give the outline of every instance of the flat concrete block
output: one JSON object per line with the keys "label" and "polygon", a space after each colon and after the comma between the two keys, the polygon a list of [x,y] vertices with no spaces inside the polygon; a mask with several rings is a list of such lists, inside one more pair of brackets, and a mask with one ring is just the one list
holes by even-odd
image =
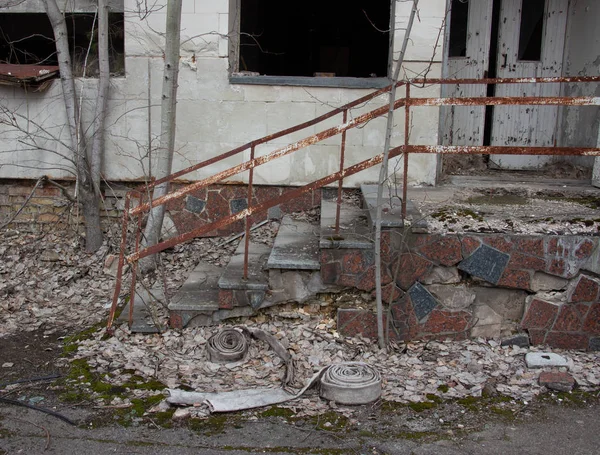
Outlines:
{"label": "flat concrete block", "polygon": [[438,302],[430,292],[417,281],[408,291],[416,317],[420,321],[424,320],[438,304]]}
{"label": "flat concrete block", "polygon": [[[135,296],[133,310],[132,324],[130,330],[136,333],[158,333],[162,332],[167,328],[161,322],[155,321],[152,317],[151,309],[156,306],[162,306],[165,302],[163,287],[147,290],[141,287],[137,287]],[[119,322],[128,322],[131,302],[128,302],[117,320]]]}
{"label": "flat concrete block", "polygon": [[319,244],[319,227],[305,222],[294,220],[289,216],[284,216],[276,237],[275,242],[267,263],[268,269],[318,270],[320,269]]}
{"label": "flat concrete block", "polygon": [[545,272],[535,272],[531,281],[531,290],[535,292],[544,291],[557,291],[566,289],[569,282],[569,280],[544,273]]}
{"label": "flat concrete block", "polygon": [[[390,197],[389,190],[384,188],[383,193],[381,226],[384,228],[396,228],[404,226],[404,221],[401,213],[402,199],[396,196]],[[362,184],[361,191],[365,206],[368,210],[368,214],[370,226],[374,227],[376,218],[378,185],[374,185]],[[413,229],[417,228],[426,232],[427,226],[426,221],[413,202],[409,199],[407,202],[407,218],[411,220]]]}
{"label": "flat concrete block", "polygon": [[427,290],[433,295],[441,305],[450,310],[463,310],[468,308],[475,300],[475,294],[472,289],[464,285],[449,285],[436,284],[427,286]]}
{"label": "flat concrete block", "polygon": [[219,294],[218,281],[224,269],[207,263],[200,262],[193,271],[183,285],[171,300],[169,304],[169,310],[174,311],[200,311],[209,312],[216,311],[219,307]]}
{"label": "flat concrete block", "polygon": [[244,251],[245,243],[243,238],[218,282],[219,289],[240,290],[253,290],[264,291],[268,290],[268,275],[264,272],[271,249],[266,245],[259,243],[249,242],[248,265],[248,277],[245,281],[243,277],[244,265]]}
{"label": "flat concrete block", "polygon": [[372,231],[368,223],[368,211],[352,205],[342,203],[340,214],[340,228],[338,233],[335,232],[335,226],[336,210],[337,204],[335,200],[330,200],[323,198],[321,204],[321,235],[319,244],[321,248],[344,248],[369,249],[373,247],[372,236]]}
{"label": "flat concrete block", "polygon": [[528,368],[532,369],[550,367],[565,367],[569,368],[569,364],[568,360],[564,357],[554,353],[544,352],[532,352],[526,354],[525,359],[526,364]]}
{"label": "flat concrete block", "polygon": [[502,275],[504,270],[510,259],[509,255],[486,245],[481,245],[472,255],[462,261],[458,266],[459,269],[469,274],[483,279],[496,285]]}

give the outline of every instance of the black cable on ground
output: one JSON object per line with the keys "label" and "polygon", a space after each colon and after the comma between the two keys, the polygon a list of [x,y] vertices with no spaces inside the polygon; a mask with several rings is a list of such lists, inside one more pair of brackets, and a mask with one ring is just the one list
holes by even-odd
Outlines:
{"label": "black cable on ground", "polygon": [[53,416],[62,420],[70,425],[77,426],[77,424],[68,418],[54,411],[44,408],[28,404],[20,401],[7,398],[0,397],[0,402],[11,404],[24,407],[45,413]]}

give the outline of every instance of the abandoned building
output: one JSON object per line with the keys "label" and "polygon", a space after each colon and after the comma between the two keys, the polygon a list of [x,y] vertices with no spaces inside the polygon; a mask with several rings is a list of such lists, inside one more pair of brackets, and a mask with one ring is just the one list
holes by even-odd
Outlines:
{"label": "abandoned building", "polygon": [[[177,128],[173,171],[181,171],[164,203],[180,237],[238,233],[270,217],[283,219],[273,250],[244,240],[226,271],[200,266],[183,293],[170,300],[171,326],[215,323],[228,317],[250,314],[262,307],[346,286],[370,293],[375,287],[372,226],[376,210],[373,183],[379,180],[378,160],[386,141],[386,112],[393,57],[407,43],[401,74],[396,115],[391,140],[390,182],[396,187],[386,201],[382,250],[384,296],[391,338],[495,336],[526,332],[532,343],[579,349],[600,348],[600,249],[598,238],[597,194],[589,180],[600,180],[600,165],[593,171],[599,141],[598,88],[600,65],[599,2],[590,0],[422,0],[409,38],[405,36],[413,1],[311,1],[299,7],[272,0],[182,0],[181,58],[177,107]],[[0,102],[3,114],[21,120],[0,124],[0,207],[7,215],[25,199],[40,176],[71,182],[74,168],[64,129],[66,120],[51,29],[41,0],[26,0],[0,10]],[[125,210],[133,220],[149,207],[125,205],[125,189],[141,187],[150,172],[149,151],[158,147],[166,2],[156,2],[146,9],[133,0],[112,0],[110,26],[111,83],[103,168],[105,216],[116,220]],[[66,11],[83,123],[92,122],[97,84],[93,30],[96,8],[92,0],[75,0]],[[486,210],[439,207],[433,223],[420,203],[426,200],[459,197],[456,188],[475,188],[484,196],[494,194],[523,198],[523,204],[503,208],[502,225],[490,226]],[[537,191],[553,199],[584,199],[588,205],[575,214],[561,209],[552,220],[570,227],[517,230],[512,220],[529,214],[528,199]],[[14,224],[60,222],[59,190],[46,186]],[[370,308],[340,308],[338,314],[339,332],[374,336],[374,315]],[[537,181],[535,192],[522,187],[550,166],[578,168],[587,180],[564,182],[557,178],[549,190]],[[469,173],[469,158],[480,155],[486,175],[480,180],[448,179],[444,170],[450,162]],[[320,227],[296,223],[285,214],[321,206]],[[361,194],[362,208],[344,206],[341,187]],[[525,179],[503,181],[506,171],[529,171]],[[203,276],[204,289],[195,288],[194,276]],[[141,252],[124,252],[133,264]],[[296,257],[292,246],[300,245],[305,253]],[[456,219],[455,226],[435,223]],[[548,223],[549,216],[530,211]],[[127,198],[138,204],[140,195]]]}

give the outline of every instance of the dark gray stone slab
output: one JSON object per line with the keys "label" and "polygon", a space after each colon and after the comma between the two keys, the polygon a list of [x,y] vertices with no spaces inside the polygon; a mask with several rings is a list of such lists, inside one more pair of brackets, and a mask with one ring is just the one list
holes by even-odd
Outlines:
{"label": "dark gray stone slab", "polygon": [[[402,199],[396,195],[390,193],[389,189],[384,188],[383,198],[381,228],[399,228],[404,227],[404,222],[401,211]],[[368,209],[369,224],[374,227],[376,218],[378,185],[370,185],[364,184],[360,186],[365,207]],[[412,229],[416,232],[422,233],[427,232],[427,223],[413,201],[407,200],[407,217],[411,222]]]}
{"label": "dark gray stone slab", "polygon": [[373,239],[372,231],[368,223],[368,211],[346,203],[342,203],[340,214],[340,229],[338,233],[335,232],[335,227],[336,209],[337,205],[336,201],[323,198],[321,202],[321,234],[319,244],[320,248],[349,248],[368,249],[373,247],[372,237]]}
{"label": "dark gray stone slab", "polygon": [[[166,326],[152,318],[150,309],[157,306],[163,306],[166,304],[163,290],[162,288],[154,288],[149,291],[141,287],[137,287],[134,302],[132,323],[130,330],[136,333],[159,333],[165,330]],[[117,320],[119,322],[128,322],[130,307],[130,302],[128,302]]]}
{"label": "dark gray stone slab", "polygon": [[284,216],[276,237],[273,248],[269,257],[267,265],[268,269],[320,270],[319,249],[319,227],[305,222],[294,220],[289,216]]}
{"label": "dark gray stone slab", "polygon": [[423,321],[439,303],[429,291],[418,282],[416,282],[408,291],[416,317],[419,321]]}
{"label": "dark gray stone slab", "polygon": [[246,209],[248,206],[247,200],[244,198],[240,199],[233,199],[230,201],[230,205],[231,213],[233,214],[241,212],[241,211]]}
{"label": "dark gray stone slab", "polygon": [[483,279],[493,284],[497,284],[504,271],[510,259],[509,255],[486,245],[481,245],[472,255],[462,261],[458,266],[459,269],[469,274]]}
{"label": "dark gray stone slab", "polygon": [[266,291],[268,288],[268,276],[265,271],[267,262],[271,249],[269,246],[259,243],[249,242],[248,269],[248,280],[243,280],[244,258],[244,238],[242,238],[238,247],[218,282],[219,289],[240,290],[259,290]]}
{"label": "dark gray stone slab", "polygon": [[185,209],[190,212],[195,213],[201,213],[204,209],[206,205],[205,201],[200,199],[193,196],[188,195],[186,198],[185,203]]}
{"label": "dark gray stone slab", "polygon": [[522,348],[526,348],[530,347],[530,343],[529,336],[523,333],[524,334],[517,334],[508,338],[503,339],[501,342],[501,346],[517,346]]}
{"label": "dark gray stone slab", "polygon": [[207,263],[200,262],[190,275],[178,292],[172,297],[169,303],[169,310],[174,311],[201,311],[210,312],[218,310],[219,306],[218,300],[219,294],[218,281],[224,269]]}
{"label": "dark gray stone slab", "polygon": [[589,345],[588,349],[591,351],[600,351],[600,337],[591,337],[589,341]]}

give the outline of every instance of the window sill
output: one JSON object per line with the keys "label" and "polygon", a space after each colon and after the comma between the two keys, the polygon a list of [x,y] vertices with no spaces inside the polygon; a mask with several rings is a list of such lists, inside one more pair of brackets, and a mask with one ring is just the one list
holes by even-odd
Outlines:
{"label": "window sill", "polygon": [[252,76],[230,75],[229,80],[230,84],[261,85],[286,86],[324,87],[337,88],[345,88],[374,89],[386,87],[391,83],[387,78],[380,77],[368,78],[342,77],[312,77],[290,76]]}

